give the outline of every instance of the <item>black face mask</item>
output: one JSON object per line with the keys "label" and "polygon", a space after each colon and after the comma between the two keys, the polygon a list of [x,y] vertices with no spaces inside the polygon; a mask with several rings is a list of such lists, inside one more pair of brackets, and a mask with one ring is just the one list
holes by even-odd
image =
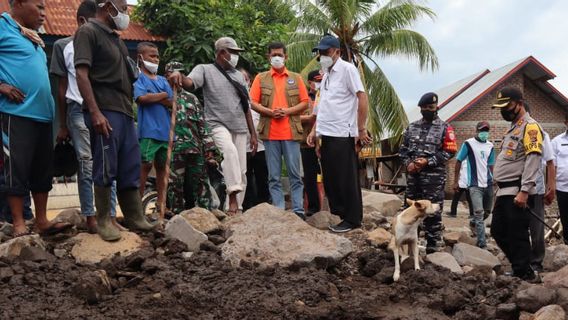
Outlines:
{"label": "black face mask", "polygon": [[501,110],[501,115],[504,120],[510,122],[514,120],[517,117],[518,113],[513,110],[509,110],[504,108],[502,109]]}
{"label": "black face mask", "polygon": [[432,122],[437,114],[437,111],[423,110],[421,110],[421,113],[424,119],[429,122]]}

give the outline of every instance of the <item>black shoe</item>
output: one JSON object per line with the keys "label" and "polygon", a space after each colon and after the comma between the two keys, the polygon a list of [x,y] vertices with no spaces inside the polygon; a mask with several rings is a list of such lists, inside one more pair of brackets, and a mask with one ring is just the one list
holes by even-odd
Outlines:
{"label": "black shoe", "polygon": [[339,233],[343,233],[348,232],[354,229],[359,227],[360,226],[355,226],[350,223],[346,221],[343,221],[337,225],[331,226],[329,228],[332,232]]}
{"label": "black shoe", "polygon": [[306,216],[302,213],[294,212],[295,214],[303,220],[305,221],[306,220]]}
{"label": "black shoe", "polygon": [[437,247],[427,246],[426,249],[426,254],[431,254],[437,252],[438,252],[438,248]]}

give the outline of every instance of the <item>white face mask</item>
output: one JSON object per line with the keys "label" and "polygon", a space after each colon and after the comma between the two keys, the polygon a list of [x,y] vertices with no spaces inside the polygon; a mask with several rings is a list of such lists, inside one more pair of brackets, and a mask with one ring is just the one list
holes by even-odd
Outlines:
{"label": "white face mask", "polygon": [[320,64],[322,68],[325,72],[327,72],[334,62],[332,57],[326,56],[320,56]]}
{"label": "white face mask", "polygon": [[230,60],[228,60],[224,59],[232,66],[230,67],[236,68],[237,65],[239,60],[239,55],[237,54],[230,54]]}
{"label": "white face mask", "polygon": [[279,69],[284,67],[285,63],[285,61],[284,57],[276,56],[273,57],[272,56],[270,61],[273,68],[274,67],[275,69]]}
{"label": "white face mask", "polygon": [[143,60],[144,65],[147,71],[148,71],[152,74],[157,74],[158,69],[159,65],[148,61]]}
{"label": "white face mask", "polygon": [[117,30],[125,30],[128,28],[129,22],[129,15],[124,13],[120,12],[113,2],[110,2],[117,11],[118,12],[116,16],[111,16],[112,19],[116,26]]}
{"label": "white face mask", "polygon": [[321,88],[321,83],[319,82],[317,82],[313,85],[315,85],[315,89],[318,90]]}

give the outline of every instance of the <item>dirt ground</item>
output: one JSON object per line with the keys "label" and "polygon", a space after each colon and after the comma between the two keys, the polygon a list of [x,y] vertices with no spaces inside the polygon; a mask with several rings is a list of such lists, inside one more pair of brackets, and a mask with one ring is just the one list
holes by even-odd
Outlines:
{"label": "dirt ground", "polygon": [[[70,257],[39,262],[12,260],[0,260],[0,271],[11,267],[14,275],[0,275],[0,319],[252,319],[494,319],[497,305],[511,300],[519,281],[505,276],[492,277],[490,272],[477,271],[461,277],[429,264],[423,265],[422,271],[404,270],[399,283],[392,284],[393,262],[392,254],[383,249],[374,248],[367,245],[361,230],[346,234],[354,243],[357,250],[339,264],[325,268],[305,267],[277,268],[262,268],[252,265],[231,266],[222,260],[218,248],[211,245],[185,260],[181,253],[187,249],[183,243],[164,239],[160,233],[142,235],[149,242],[146,248],[130,257],[116,257],[93,267],[77,266]],[[113,292],[88,302],[76,294],[76,287],[87,273],[100,269],[106,270]],[[48,250],[66,248],[63,239],[48,239]]]}

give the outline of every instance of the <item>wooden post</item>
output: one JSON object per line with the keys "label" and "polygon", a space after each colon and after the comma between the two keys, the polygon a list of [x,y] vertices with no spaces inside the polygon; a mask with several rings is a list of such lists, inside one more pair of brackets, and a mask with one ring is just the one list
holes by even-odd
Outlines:
{"label": "wooden post", "polygon": [[178,90],[177,86],[174,86],[173,91],[173,101],[171,110],[170,127],[168,145],[166,161],[165,172],[165,186],[162,192],[162,197],[163,201],[160,205],[160,221],[164,221],[167,198],[167,193],[169,182],[170,170],[170,166],[173,147],[173,141],[175,134],[175,130],[177,110],[177,106]]}

